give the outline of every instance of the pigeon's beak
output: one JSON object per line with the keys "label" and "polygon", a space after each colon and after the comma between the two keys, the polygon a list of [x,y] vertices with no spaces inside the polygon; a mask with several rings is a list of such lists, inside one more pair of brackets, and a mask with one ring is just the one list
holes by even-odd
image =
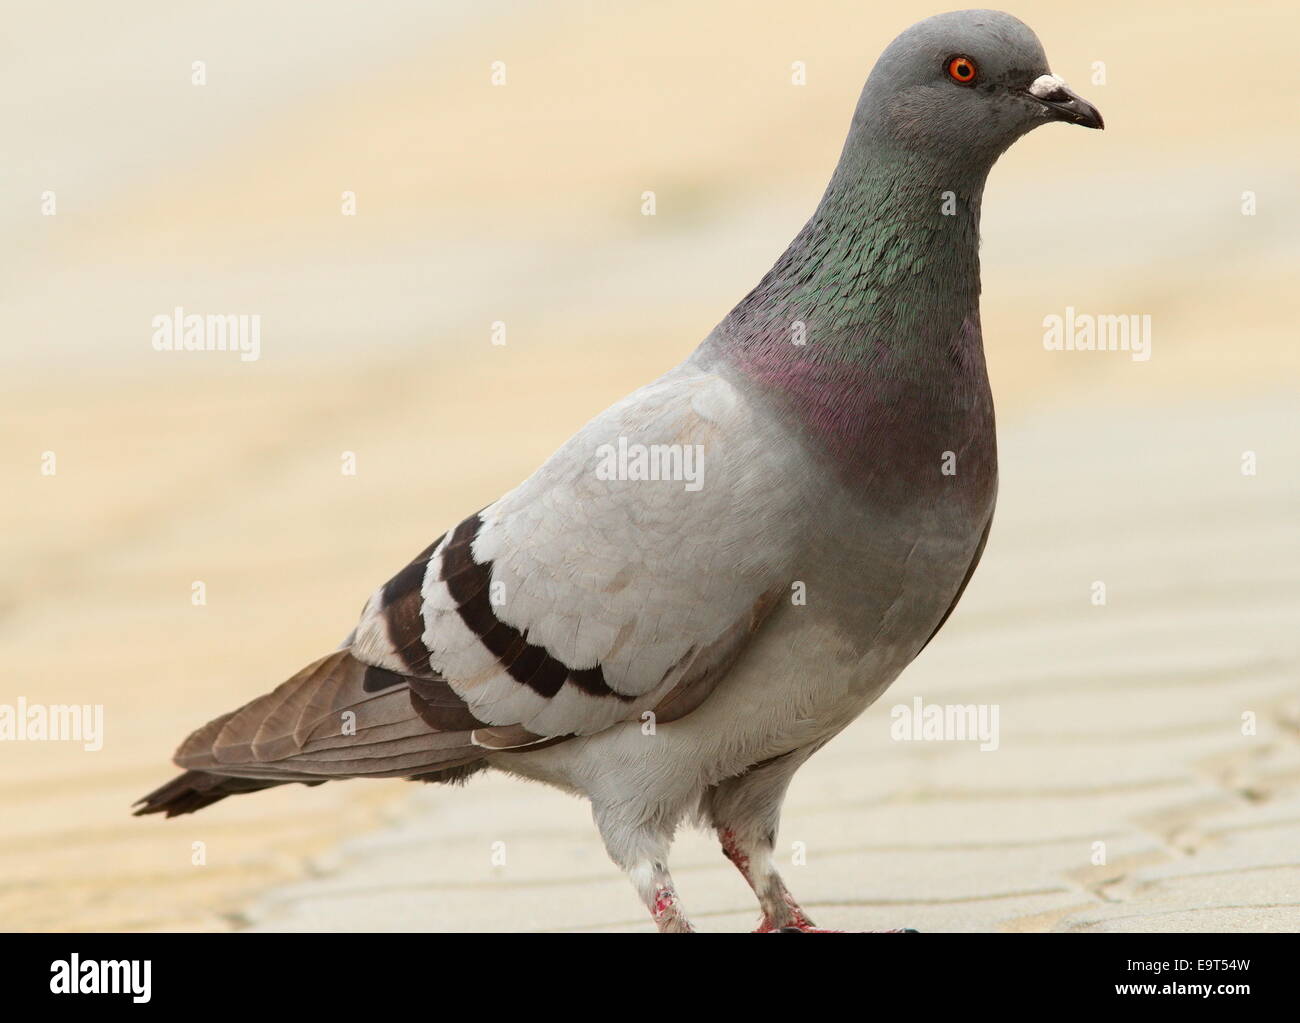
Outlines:
{"label": "pigeon's beak", "polygon": [[1070,89],[1062,79],[1050,73],[1039,77],[1028,87],[1028,94],[1045,108],[1048,118],[1097,129],[1104,128],[1103,118],[1097,108]]}

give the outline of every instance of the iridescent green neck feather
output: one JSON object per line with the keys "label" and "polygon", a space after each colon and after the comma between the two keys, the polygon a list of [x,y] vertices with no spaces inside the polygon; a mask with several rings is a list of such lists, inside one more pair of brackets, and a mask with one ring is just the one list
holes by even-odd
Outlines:
{"label": "iridescent green neck feather", "polygon": [[[696,356],[704,364],[721,364],[742,377],[835,460],[854,461],[895,422],[930,422],[936,443],[958,443],[954,428],[991,424],[992,413],[979,330],[979,213],[984,183],[996,153],[946,161],[877,138],[856,122],[837,169],[815,214],[764,278],[713,331]],[[907,456],[907,461],[939,455],[927,449]]]}

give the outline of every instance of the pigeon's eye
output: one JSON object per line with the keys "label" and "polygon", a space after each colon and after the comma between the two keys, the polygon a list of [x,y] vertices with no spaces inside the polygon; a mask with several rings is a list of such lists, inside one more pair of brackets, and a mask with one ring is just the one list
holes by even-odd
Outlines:
{"label": "pigeon's eye", "polygon": [[970,58],[963,56],[954,56],[947,62],[947,72],[951,79],[959,84],[968,85],[972,84],[976,79],[977,71],[975,64]]}

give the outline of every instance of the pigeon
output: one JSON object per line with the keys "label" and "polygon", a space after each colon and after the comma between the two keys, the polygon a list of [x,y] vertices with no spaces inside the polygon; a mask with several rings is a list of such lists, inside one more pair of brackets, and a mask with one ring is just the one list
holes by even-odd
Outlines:
{"label": "pigeon", "polygon": [[774,866],[776,833],[785,793],[797,769],[874,702],[941,629],[967,586],[988,539],[997,488],[994,411],[982,348],[978,232],[983,185],[994,162],[1017,138],[1050,121],[1102,129],[1101,113],[1050,71],[1036,34],[1005,12],[974,10],[937,15],[909,27],[886,48],[865,83],[841,157],[815,212],[774,265],[681,364],[597,415],[517,488],[453,527],[372,594],[346,642],[265,695],[208,723],[184,741],[174,758],[185,773],[138,801],[136,814],[187,814],[234,795],[289,783],[389,777],[456,784],[490,768],[585,796],[610,858],[627,874],[659,932],[692,931],[667,865],[674,833],[686,823],[710,829],[756,895],[763,933],[816,931]]}

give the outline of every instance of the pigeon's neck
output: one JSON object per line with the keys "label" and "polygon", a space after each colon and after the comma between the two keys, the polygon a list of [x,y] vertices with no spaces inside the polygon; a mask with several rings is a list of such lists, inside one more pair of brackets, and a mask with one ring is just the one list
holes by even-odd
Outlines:
{"label": "pigeon's neck", "polygon": [[978,316],[979,276],[978,241],[979,215],[987,167],[956,170],[928,155],[873,147],[863,151],[848,147],[817,210],[770,271],[720,324],[709,341],[743,362],[746,352],[777,345],[791,347],[791,359],[875,360],[887,352],[919,358],[953,340],[965,318]]}
{"label": "pigeon's neck", "polygon": [[928,154],[850,143],[815,214],[764,278],[724,319],[700,348],[698,358],[707,363],[722,361],[811,428],[833,449],[851,458],[871,432],[903,417],[934,421],[960,417],[989,400],[979,326],[978,214],[989,166],[945,167]]}

